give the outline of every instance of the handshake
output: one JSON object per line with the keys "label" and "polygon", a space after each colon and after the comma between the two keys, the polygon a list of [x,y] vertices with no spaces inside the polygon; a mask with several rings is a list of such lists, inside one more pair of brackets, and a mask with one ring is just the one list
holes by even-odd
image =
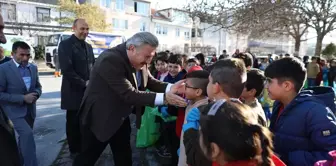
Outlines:
{"label": "handshake", "polygon": [[185,90],[185,80],[181,80],[179,81],[173,85],[171,87],[169,92],[165,93],[164,99],[166,104],[168,104],[180,107],[186,107],[187,105],[187,103],[185,99],[178,95],[176,94],[184,94]]}

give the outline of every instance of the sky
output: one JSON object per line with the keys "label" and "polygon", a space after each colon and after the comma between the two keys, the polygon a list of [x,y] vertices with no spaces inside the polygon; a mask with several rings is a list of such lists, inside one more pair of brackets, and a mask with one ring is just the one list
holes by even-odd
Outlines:
{"label": "sky", "polygon": [[168,8],[172,7],[177,8],[181,7],[182,8],[185,3],[186,5],[187,0],[152,0],[152,6],[157,9],[161,9]]}

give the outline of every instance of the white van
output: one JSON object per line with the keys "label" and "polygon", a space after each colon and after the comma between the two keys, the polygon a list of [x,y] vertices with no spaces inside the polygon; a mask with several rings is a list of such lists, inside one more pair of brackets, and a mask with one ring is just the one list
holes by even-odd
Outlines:
{"label": "white van", "polygon": [[[94,32],[89,32],[87,39],[86,37],[86,42],[87,42],[92,46],[95,57],[96,59],[100,54],[100,53],[107,49],[114,47],[124,42],[125,42],[125,40],[124,36],[110,33]],[[74,32],[58,32],[57,33],[53,33],[53,34],[48,36],[48,41],[45,48],[45,62],[47,66],[51,67],[51,68],[55,66],[54,57],[54,55],[58,52],[57,49],[61,41],[70,38],[73,33]]]}

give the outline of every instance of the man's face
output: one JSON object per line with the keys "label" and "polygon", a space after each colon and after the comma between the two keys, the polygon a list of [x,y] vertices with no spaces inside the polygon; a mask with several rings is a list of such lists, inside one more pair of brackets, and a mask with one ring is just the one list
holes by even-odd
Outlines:
{"label": "man's face", "polygon": [[151,46],[147,44],[137,47],[131,45],[128,50],[128,54],[130,61],[132,65],[135,69],[139,70],[145,66],[146,65],[151,63],[154,56],[155,56],[156,48]]}
{"label": "man's face", "polygon": [[85,40],[88,35],[89,31],[89,27],[85,20],[79,19],[81,20],[78,20],[76,24],[75,25],[74,27],[73,25],[73,30],[75,34],[76,37],[81,40]]}
{"label": "man's face", "polygon": [[178,73],[182,70],[180,65],[179,64],[169,63],[168,64],[168,70],[170,75],[174,77],[174,76],[178,75]]}
{"label": "man's face", "polygon": [[4,32],[4,24],[3,19],[0,13],[0,43],[6,44],[4,43],[6,43],[6,39],[3,30]]}
{"label": "man's face", "polygon": [[4,48],[0,46],[0,61],[4,56]]}
{"label": "man's face", "polygon": [[23,49],[19,47],[15,52],[12,52],[12,55],[15,61],[20,64],[25,66],[27,65],[30,58],[30,49]]}

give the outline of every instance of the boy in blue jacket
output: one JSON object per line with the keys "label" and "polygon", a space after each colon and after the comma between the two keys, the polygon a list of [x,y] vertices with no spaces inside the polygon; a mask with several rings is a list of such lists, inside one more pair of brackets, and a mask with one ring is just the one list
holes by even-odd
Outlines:
{"label": "boy in blue jacket", "polygon": [[336,124],[334,112],[335,108],[334,100],[335,96],[334,91],[328,87],[314,87],[310,89],[301,90],[307,75],[306,70],[303,63],[296,58],[288,57],[275,61],[268,66],[265,71],[265,75],[268,79],[268,83],[266,87],[269,93],[270,98],[277,101],[274,104],[271,120],[270,128],[274,135],[274,150],[288,166],[312,166],[317,160],[327,160],[331,159],[328,154],[329,151],[336,149]]}

